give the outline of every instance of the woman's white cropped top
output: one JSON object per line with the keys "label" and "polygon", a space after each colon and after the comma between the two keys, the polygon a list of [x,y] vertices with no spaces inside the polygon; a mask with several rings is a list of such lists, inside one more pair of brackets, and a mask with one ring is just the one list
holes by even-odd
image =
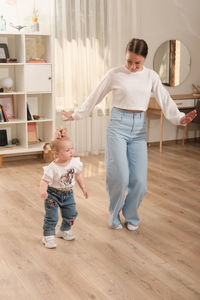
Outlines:
{"label": "woman's white cropped top", "polygon": [[149,102],[152,93],[153,93],[165,116],[171,122],[176,125],[180,125],[180,120],[185,114],[179,111],[175,103],[163,85],[158,74],[151,69],[144,67],[142,71],[134,72],[129,71],[125,66],[121,66],[112,69],[108,71],[94,91],[90,94],[80,107],[77,108],[71,116],[76,120],[81,119],[89,115],[95,106],[102,101],[107,94],[112,91],[112,106],[123,109],[132,110],[147,111]]}

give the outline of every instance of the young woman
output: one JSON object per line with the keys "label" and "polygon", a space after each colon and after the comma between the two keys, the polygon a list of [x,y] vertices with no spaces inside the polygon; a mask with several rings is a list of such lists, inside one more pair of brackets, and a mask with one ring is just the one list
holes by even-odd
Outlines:
{"label": "young woman", "polygon": [[111,69],[104,77],[97,87],[90,95],[81,106],[72,113],[64,111],[61,113],[66,117],[66,121],[81,119],[88,116],[96,104],[100,103],[107,94],[112,90],[113,96],[111,117],[107,127],[106,150],[106,172],[107,170],[106,182],[110,203],[109,210],[110,214],[109,219],[109,225],[114,229],[122,229],[120,217],[121,210],[128,230],[137,230],[139,222],[138,209],[147,190],[147,149],[146,136],[145,115],[151,94],[153,92],[166,118],[176,125],[183,125],[189,123],[196,115],[196,110],[192,111],[186,115],[179,110],[167,91],[163,86],[157,72],[143,66],[148,52],[148,47],[145,41],[140,39],[132,39],[128,44],[126,48],[126,64],[122,66]]}

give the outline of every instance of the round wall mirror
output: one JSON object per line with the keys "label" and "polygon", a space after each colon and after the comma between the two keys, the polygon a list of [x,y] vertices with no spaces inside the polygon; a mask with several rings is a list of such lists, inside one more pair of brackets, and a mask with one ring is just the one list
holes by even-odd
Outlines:
{"label": "round wall mirror", "polygon": [[153,68],[159,75],[163,84],[169,86],[177,86],[181,84],[186,78],[190,72],[190,54],[188,50],[183,43],[179,40],[169,40],[160,45],[154,56]]}

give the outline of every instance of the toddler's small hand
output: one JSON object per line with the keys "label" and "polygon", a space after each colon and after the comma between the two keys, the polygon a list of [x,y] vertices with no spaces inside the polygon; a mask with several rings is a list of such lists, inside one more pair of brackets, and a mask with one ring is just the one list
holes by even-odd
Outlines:
{"label": "toddler's small hand", "polygon": [[87,199],[88,197],[88,193],[86,188],[83,188],[82,190],[85,198]]}
{"label": "toddler's small hand", "polygon": [[44,200],[48,198],[48,193],[46,192],[42,192],[41,194],[41,198]]}

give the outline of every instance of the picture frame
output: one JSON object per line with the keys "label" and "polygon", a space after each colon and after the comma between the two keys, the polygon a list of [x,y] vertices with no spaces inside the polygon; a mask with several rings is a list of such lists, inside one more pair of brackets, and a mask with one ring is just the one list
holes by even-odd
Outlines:
{"label": "picture frame", "polygon": [[8,119],[13,119],[15,118],[14,101],[14,95],[0,95],[0,104],[5,107],[4,108],[6,112]]}
{"label": "picture frame", "polygon": [[8,47],[6,43],[0,43],[0,59],[5,59],[9,58],[9,52]]}

